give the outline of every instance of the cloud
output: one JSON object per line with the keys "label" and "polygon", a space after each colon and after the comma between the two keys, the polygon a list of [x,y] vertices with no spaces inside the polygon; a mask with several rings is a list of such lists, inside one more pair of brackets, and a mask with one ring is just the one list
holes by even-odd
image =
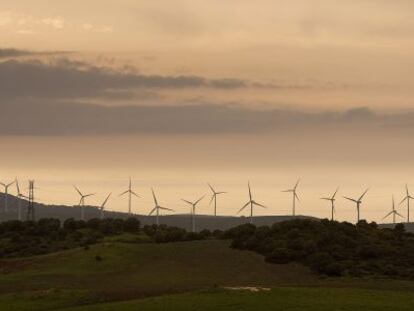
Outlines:
{"label": "cloud", "polygon": [[[68,54],[71,52],[63,51],[40,51],[26,50],[10,48],[0,48],[0,59],[4,59],[6,58],[13,59],[25,56],[50,56],[57,55]],[[0,61],[0,67],[2,63]]]}
{"label": "cloud", "polygon": [[63,18],[59,17],[49,17],[41,20],[42,23],[46,25],[50,26],[56,29],[61,29],[63,28],[65,24],[65,20]]}
{"label": "cloud", "polygon": [[307,133],[317,130],[325,132],[335,130],[349,130],[362,129],[362,131],[371,129],[375,131],[392,127],[414,129],[414,113],[406,114],[385,115],[377,114],[369,110],[370,114],[360,114],[359,118],[355,118],[355,110],[342,112],[326,112],[312,113],[301,111],[279,110],[254,110],[233,106],[208,104],[187,106],[178,105],[170,106],[122,106],[112,107],[88,104],[74,103],[61,103],[57,105],[53,102],[24,101],[5,104],[1,104],[0,125],[0,135],[79,135],[136,134],[144,134],[153,133],[170,135],[179,134],[267,133],[300,131]]}
{"label": "cloud", "polygon": [[[101,97],[109,91],[119,91],[117,92],[145,89],[173,89],[196,88],[232,89],[246,87],[247,83],[243,80],[233,79],[209,79],[198,76],[185,75],[175,76],[148,75],[140,74],[135,72],[112,69],[113,68],[95,66],[87,63],[61,58],[46,62],[35,60],[27,60],[23,61],[11,60],[0,62],[0,99],[7,100],[21,98],[43,98],[66,99]],[[15,50],[3,51],[4,55],[15,56],[26,53],[31,53]]]}

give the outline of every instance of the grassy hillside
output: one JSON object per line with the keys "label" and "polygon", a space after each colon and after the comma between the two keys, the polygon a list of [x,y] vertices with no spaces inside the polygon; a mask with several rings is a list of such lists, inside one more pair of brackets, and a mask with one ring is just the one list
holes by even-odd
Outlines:
{"label": "grassy hillside", "polygon": [[137,310],[146,311],[173,310],[195,310],[204,311],[227,310],[243,311],[270,310],[296,311],[303,310],[324,310],[328,311],[337,310],[348,311],[358,310],[371,311],[392,310],[397,311],[412,310],[414,303],[414,295],[406,292],[380,292],[371,290],[310,288],[277,288],[268,292],[252,293],[244,291],[229,291],[222,290],[200,293],[185,294],[138,300],[126,302],[74,308],[66,311],[108,311],[112,310],[133,311]]}
{"label": "grassy hillside", "polygon": [[[305,304],[314,296],[323,297],[327,294],[323,287],[349,287],[385,289],[386,291],[356,293],[355,304],[364,300],[370,295],[373,304],[377,298],[387,297],[412,304],[411,293],[414,288],[414,284],[409,282],[393,281],[330,279],[317,277],[301,265],[277,265],[265,263],[262,256],[251,252],[234,250],[228,247],[229,241],[205,241],[162,244],[145,244],[123,243],[118,241],[129,242],[128,236],[121,236],[93,246],[89,250],[75,249],[59,253],[23,259],[4,260],[0,262],[0,310],[9,310],[20,311],[55,310],[73,306],[139,299],[151,296],[170,295],[196,291],[199,294],[187,294],[156,299],[155,309],[144,309],[153,304],[145,300],[123,304],[117,308],[107,310],[135,310],[142,306],[143,310],[158,310],[172,298],[172,305],[177,304],[176,310],[194,310],[193,303],[199,299],[205,302],[224,303],[229,295],[235,306],[245,305],[246,300],[252,301],[246,307],[262,300],[260,296],[237,293],[229,293],[212,290],[226,286],[253,286],[276,287],[285,286],[298,287],[310,286],[321,287],[320,292],[305,289],[291,292],[290,297],[277,290],[273,291],[263,302],[262,306],[275,303],[279,300],[291,297],[297,292],[304,300],[296,302]],[[345,299],[346,293],[338,288],[338,299]],[[400,294],[389,292],[388,289],[401,290]],[[103,261],[95,261],[98,254]],[[80,310],[91,310],[87,308]]]}

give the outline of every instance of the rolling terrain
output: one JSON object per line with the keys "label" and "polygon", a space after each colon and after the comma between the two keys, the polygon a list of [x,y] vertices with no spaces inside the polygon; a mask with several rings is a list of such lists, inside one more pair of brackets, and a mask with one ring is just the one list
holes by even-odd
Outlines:
{"label": "rolling terrain", "polygon": [[[414,283],[405,281],[365,279],[336,279],[322,278],[310,272],[307,268],[297,264],[279,265],[265,263],[261,256],[247,251],[240,251],[229,248],[229,242],[215,240],[158,244],[153,243],[143,244],[135,243],[132,236],[124,235],[107,238],[103,243],[91,246],[88,250],[80,248],[52,254],[22,259],[0,260],[0,310],[33,311],[62,310],[71,307],[80,307],[77,310],[216,310],[224,306],[229,310],[250,310],[257,308],[280,307],[280,310],[298,310],[310,303],[315,305],[314,310],[330,310],[344,306],[341,310],[350,310],[363,306],[367,306],[366,310],[384,310],[395,302],[395,310],[406,310],[414,305]],[[244,286],[272,288],[271,291],[252,293],[241,290],[227,290],[223,288]],[[379,302],[385,302],[383,309],[378,309]],[[101,257],[100,261],[95,260],[97,255]]]}

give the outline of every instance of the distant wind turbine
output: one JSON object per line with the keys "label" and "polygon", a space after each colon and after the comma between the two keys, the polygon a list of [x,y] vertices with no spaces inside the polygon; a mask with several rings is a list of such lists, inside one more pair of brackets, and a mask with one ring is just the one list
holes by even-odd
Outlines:
{"label": "distant wind turbine", "polygon": [[82,193],[75,185],[74,187],[76,191],[77,191],[80,196],[80,200],[78,206],[80,207],[81,211],[81,220],[85,220],[84,217],[84,213],[85,199],[88,197],[95,195],[97,193],[85,194],[87,195],[82,194]]}
{"label": "distant wind turbine", "polygon": [[124,196],[122,195],[128,194],[128,212],[131,216],[132,212],[132,195],[133,195],[138,198],[139,198],[139,195],[135,193],[132,189],[132,182],[130,177],[129,179],[129,184],[128,189],[119,195],[120,196]]}
{"label": "distant wind turbine", "polygon": [[104,219],[104,213],[105,207],[112,193],[109,193],[109,194],[104,201],[100,207],[100,218],[103,219]]}
{"label": "distant wind turbine", "polygon": [[333,195],[331,196],[333,197],[325,197],[320,199],[325,200],[332,202],[331,203],[331,220],[334,221],[335,205],[336,198],[335,200],[335,198],[337,193],[339,189],[340,188],[337,188]]}
{"label": "distant wind turbine", "polygon": [[217,196],[223,194],[227,193],[225,192],[218,192],[208,183],[209,188],[211,189],[212,193],[211,199],[209,204],[211,204],[214,200],[214,216],[217,216]]}
{"label": "distant wind turbine", "polygon": [[281,191],[284,192],[291,192],[292,194],[292,215],[295,216],[296,214],[296,200],[300,202],[299,197],[297,194],[297,188],[300,182],[300,180],[299,178],[295,185],[292,189]]}
{"label": "distant wind turbine", "polygon": [[370,188],[366,189],[364,193],[357,199],[355,199],[347,197],[344,196],[344,198],[355,203],[356,203],[357,213],[357,223],[359,223],[360,219],[360,205],[361,207],[363,197],[364,197],[369,190],[369,189]]}
{"label": "distant wind turbine", "polygon": [[3,186],[5,190],[4,195],[5,193],[4,201],[4,205],[5,203],[4,209],[7,214],[8,210],[8,188],[14,184],[16,182],[14,181],[8,184],[1,182],[0,181],[0,185],[2,185]]}
{"label": "distant wind turbine", "polygon": [[390,216],[392,215],[393,217],[393,224],[397,223],[396,222],[396,217],[397,215],[403,218],[404,218],[403,216],[396,211],[395,206],[394,196],[392,196],[392,208],[391,212],[389,212],[385,217],[384,216],[382,220],[384,220]]}
{"label": "distant wind turbine", "polygon": [[193,202],[182,199],[182,201],[186,202],[187,203],[193,207],[191,207],[192,225],[192,232],[195,232],[195,218],[196,208],[197,204],[206,196],[202,196],[202,197],[197,200],[198,201]]}
{"label": "distant wind turbine", "polygon": [[18,197],[17,203],[18,201],[18,220],[21,221],[22,219],[21,203],[22,199],[28,199],[28,197],[21,193],[18,180],[16,177],[15,181],[17,193],[17,199]]}
{"label": "distant wind turbine", "polygon": [[249,200],[238,212],[238,214],[243,211],[246,207],[250,206],[250,223],[254,222],[253,221],[253,212],[254,206],[259,206],[265,208],[266,208],[264,205],[260,204],[255,201],[254,200],[252,194],[250,183],[248,182]]}
{"label": "distant wind turbine", "polygon": [[410,200],[413,199],[414,199],[414,197],[411,196],[409,192],[408,185],[406,185],[406,196],[404,198],[400,203],[400,206],[403,202],[407,201],[407,223],[410,223]]}
{"label": "distant wind turbine", "polygon": [[152,193],[155,206],[151,212],[149,214],[150,217],[155,211],[156,213],[156,223],[158,227],[159,225],[159,214],[160,210],[171,211],[173,212],[174,210],[164,207],[160,206],[156,197],[154,190],[152,188]]}

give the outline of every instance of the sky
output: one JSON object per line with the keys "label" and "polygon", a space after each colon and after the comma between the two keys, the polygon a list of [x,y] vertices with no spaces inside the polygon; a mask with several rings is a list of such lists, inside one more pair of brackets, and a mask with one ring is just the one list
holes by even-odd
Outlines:
{"label": "sky", "polygon": [[[227,0],[180,0],[172,1],[94,0],[52,1],[3,0],[0,10],[0,147],[2,159],[0,180],[36,178],[39,187],[39,200],[48,203],[76,204],[77,200],[72,184],[99,193],[90,203],[98,205],[108,192],[114,192],[109,209],[124,210],[127,203],[115,194],[122,192],[130,175],[143,198],[136,201],[136,212],[145,213],[152,209],[150,187],[156,187],[167,203],[180,213],[188,212],[187,207],[179,202],[181,198],[192,199],[208,193],[207,181],[230,192],[223,200],[222,215],[235,214],[247,198],[246,183],[251,180],[259,197],[268,208],[257,214],[289,214],[290,198],[280,191],[290,187],[300,176],[303,195],[299,209],[301,214],[325,217],[329,211],[320,199],[341,185],[341,195],[357,196],[370,186],[365,217],[378,222],[389,210],[392,192],[400,200],[406,184],[413,181],[412,163],[414,124],[413,94],[414,2],[406,0],[313,1],[297,0]],[[337,218],[350,221],[355,218],[354,206],[341,200]],[[200,213],[211,213],[208,198],[200,208]]]}

